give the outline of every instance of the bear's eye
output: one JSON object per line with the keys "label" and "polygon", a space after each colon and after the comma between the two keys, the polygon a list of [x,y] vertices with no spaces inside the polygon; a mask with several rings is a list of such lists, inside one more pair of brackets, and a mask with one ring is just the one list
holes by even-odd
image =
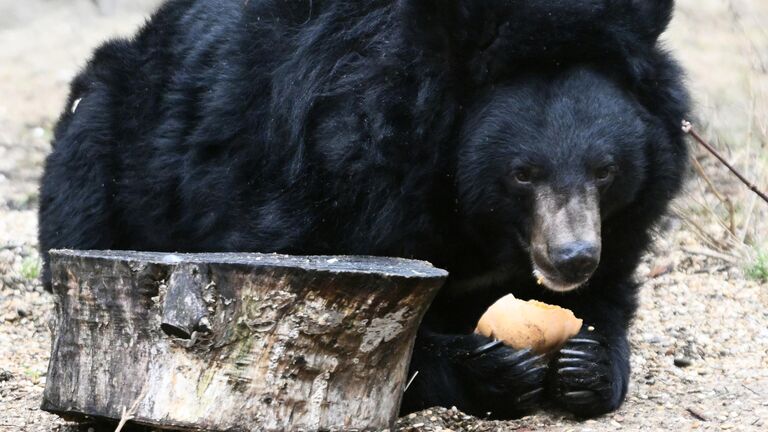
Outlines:
{"label": "bear's eye", "polygon": [[532,180],[532,174],[530,170],[522,169],[520,170],[515,171],[514,176],[515,181],[520,184],[530,184]]}
{"label": "bear's eye", "polygon": [[604,185],[612,181],[617,171],[617,167],[614,165],[606,165],[596,170],[595,174],[595,178],[600,184]]}

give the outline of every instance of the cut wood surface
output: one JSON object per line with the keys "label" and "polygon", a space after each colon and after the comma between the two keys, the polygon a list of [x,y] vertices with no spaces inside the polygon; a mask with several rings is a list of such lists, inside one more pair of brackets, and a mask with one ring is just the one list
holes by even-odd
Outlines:
{"label": "cut wood surface", "polygon": [[302,257],[256,254],[179,254],[109,251],[60,251],[51,251],[54,294],[57,299],[54,338],[42,408],[65,416],[118,419],[133,406],[132,421],[162,428],[186,430],[238,431],[243,430],[377,430],[391,428],[396,419],[416,332],[422,316],[447,274],[425,262],[375,257]]}

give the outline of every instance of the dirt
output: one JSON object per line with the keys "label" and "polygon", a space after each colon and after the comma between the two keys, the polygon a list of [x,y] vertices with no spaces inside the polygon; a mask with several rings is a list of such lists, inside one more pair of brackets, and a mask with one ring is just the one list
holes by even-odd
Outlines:
{"label": "dirt", "polygon": [[[640,310],[631,332],[632,354],[632,381],[626,403],[617,412],[585,422],[551,408],[519,420],[502,422],[480,420],[453,409],[432,409],[400,419],[398,430],[454,431],[551,430],[574,431],[645,430],[768,430],[768,284],[745,278],[743,264],[728,254],[721,260],[689,222],[699,203],[692,195],[711,197],[711,191],[697,189],[700,180],[693,176],[688,191],[675,207],[687,210],[667,218],[653,249],[636,273],[642,284]],[[35,278],[39,265],[36,243],[37,183],[45,156],[50,148],[51,128],[64,103],[67,84],[95,46],[108,37],[128,34],[141,24],[154,1],[0,0],[0,431],[75,431],[79,427],[39,410],[51,341],[52,297],[43,291]],[[768,34],[758,23],[768,22],[768,8],[762,0],[681,0],[666,44],[683,59],[699,103],[698,116],[707,119],[708,136],[752,137],[748,92],[764,90],[766,76],[763,56],[768,52]],[[704,164],[714,178],[721,179],[740,207],[747,207],[748,195],[715,164]],[[720,224],[703,210],[694,223],[717,234]],[[755,223],[743,222],[753,237],[765,239],[767,233]],[[766,161],[766,142],[753,146],[758,161]],[[749,172],[760,177],[764,165],[752,164]],[[735,14],[742,18],[728,22],[722,16]],[[740,157],[743,164],[755,157]],[[747,154],[732,149],[731,155]]]}

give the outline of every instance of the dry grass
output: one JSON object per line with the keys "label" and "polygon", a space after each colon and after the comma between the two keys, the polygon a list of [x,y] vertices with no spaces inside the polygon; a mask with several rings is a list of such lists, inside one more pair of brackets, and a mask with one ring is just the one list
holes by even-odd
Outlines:
{"label": "dry grass", "polygon": [[[695,104],[694,122],[700,131],[748,178],[764,191],[768,182],[768,27],[768,2],[757,0],[679,0],[675,19],[666,37],[666,45],[674,51],[687,70]],[[768,207],[704,150],[691,143],[694,174],[683,197],[675,203],[675,210],[708,247],[719,253],[734,257],[743,267],[747,275],[753,274],[768,246],[765,239],[768,234]]]}

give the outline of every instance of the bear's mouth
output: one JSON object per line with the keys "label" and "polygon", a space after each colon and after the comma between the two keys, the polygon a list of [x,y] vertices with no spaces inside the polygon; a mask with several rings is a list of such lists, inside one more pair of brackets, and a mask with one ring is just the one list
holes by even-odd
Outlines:
{"label": "bear's mouth", "polygon": [[589,280],[589,276],[580,281],[575,282],[571,281],[566,281],[557,274],[553,272],[544,270],[543,266],[539,266],[534,258],[533,263],[533,276],[539,285],[542,285],[546,288],[556,292],[570,292],[584,285]]}

